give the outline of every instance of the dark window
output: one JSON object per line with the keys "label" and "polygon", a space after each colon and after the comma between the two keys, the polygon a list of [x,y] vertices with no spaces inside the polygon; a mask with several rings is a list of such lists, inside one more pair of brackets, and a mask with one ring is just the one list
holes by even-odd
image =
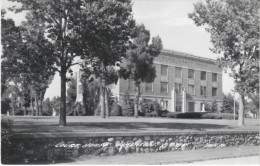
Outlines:
{"label": "dark window", "polygon": [[193,79],[195,78],[195,73],[193,69],[189,69],[188,72],[188,78]]}
{"label": "dark window", "polygon": [[191,95],[195,95],[195,89],[194,85],[188,85],[188,93]]}
{"label": "dark window", "polygon": [[212,95],[213,97],[217,96],[217,88],[212,88]]}
{"label": "dark window", "polygon": [[168,74],[168,66],[164,65],[161,65],[161,76],[167,76]]}
{"label": "dark window", "polygon": [[176,93],[181,93],[182,89],[182,84],[176,83],[175,84],[175,89]]}
{"label": "dark window", "polygon": [[181,78],[182,76],[182,68],[178,67],[176,67],[175,70],[175,78]]}
{"label": "dark window", "polygon": [[217,82],[217,73],[212,73],[212,80],[213,82]]}
{"label": "dark window", "polygon": [[205,71],[201,71],[201,80],[206,80],[206,72]]}
{"label": "dark window", "polygon": [[153,83],[145,83],[145,91],[153,91]]}
{"label": "dark window", "polygon": [[161,92],[166,93],[168,92],[168,83],[166,82],[161,82]]}
{"label": "dark window", "polygon": [[206,98],[206,87],[205,86],[201,86],[200,88],[200,92],[201,96],[205,96]]}

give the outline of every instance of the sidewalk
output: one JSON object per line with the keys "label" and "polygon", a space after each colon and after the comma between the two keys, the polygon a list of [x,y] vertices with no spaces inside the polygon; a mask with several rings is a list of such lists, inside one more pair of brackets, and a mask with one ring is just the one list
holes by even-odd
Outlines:
{"label": "sidewalk", "polygon": [[194,165],[192,164],[199,165],[260,165],[260,156],[259,155],[257,156],[243,157],[235,158],[225,159],[211,160],[198,162],[194,162],[186,165]]}
{"label": "sidewalk", "polygon": [[[78,165],[82,164],[87,165],[118,165],[116,164],[125,165],[150,165],[173,164],[186,164],[193,163],[197,165],[197,163],[204,161],[210,162],[204,164],[214,164],[211,160],[224,159],[224,162],[228,158],[235,158],[230,161],[230,164],[241,164],[239,158],[244,157],[254,156],[254,160],[251,160],[250,163],[255,164],[259,164],[259,163],[255,156],[260,156],[259,147],[255,146],[242,146],[240,147],[234,147],[219,149],[205,149],[189,151],[166,152],[162,153],[149,153],[145,154],[141,153],[137,154],[133,154],[113,156],[105,157],[81,158],[74,161],[64,163],[60,162],[56,164],[67,164]],[[238,162],[232,162],[236,160]],[[247,159],[250,160],[251,158]],[[223,163],[226,164],[228,163]]]}

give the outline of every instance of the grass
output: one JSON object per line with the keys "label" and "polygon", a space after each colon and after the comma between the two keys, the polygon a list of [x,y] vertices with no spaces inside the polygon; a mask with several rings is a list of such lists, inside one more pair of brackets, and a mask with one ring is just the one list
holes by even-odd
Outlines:
{"label": "grass", "polygon": [[13,117],[14,121],[14,133],[28,133],[51,132],[138,132],[161,131],[184,131],[188,132],[195,131],[207,131],[238,130],[254,130],[259,131],[259,119],[245,119],[246,126],[240,127],[237,126],[237,121],[232,120],[228,120],[202,119],[183,119],[161,118],[147,118],[141,117],[137,118],[129,117],[111,117],[104,119],[100,117],[90,116],[92,117],[81,116],[77,117],[73,116],[67,116],[67,127],[59,127],[58,123],[59,121],[59,117],[31,117],[17,116]]}

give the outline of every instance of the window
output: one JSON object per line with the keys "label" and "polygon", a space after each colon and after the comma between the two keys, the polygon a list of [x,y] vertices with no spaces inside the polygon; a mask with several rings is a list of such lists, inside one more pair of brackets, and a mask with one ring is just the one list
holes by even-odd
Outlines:
{"label": "window", "polygon": [[175,70],[175,78],[181,78],[182,76],[182,68],[178,67],[176,67]]}
{"label": "window", "polygon": [[212,73],[212,80],[213,82],[217,82],[217,73]]}
{"label": "window", "polygon": [[189,112],[194,112],[195,110],[195,103],[193,102],[188,102],[189,109],[188,107]]}
{"label": "window", "polygon": [[161,76],[167,76],[168,74],[168,66],[166,65],[161,65]]}
{"label": "window", "polygon": [[133,79],[129,79],[129,83],[128,86],[129,84],[128,89],[131,90],[135,90],[135,86],[134,81]]}
{"label": "window", "polygon": [[201,80],[206,80],[206,72],[205,71],[201,71]]}
{"label": "window", "polygon": [[182,106],[180,105],[181,106],[176,106],[176,112],[181,112],[182,110]]}
{"label": "window", "polygon": [[168,83],[166,82],[161,82],[161,92],[166,93],[168,92]]}
{"label": "window", "polygon": [[189,69],[188,72],[188,78],[193,79],[195,78],[195,73],[193,69]]}
{"label": "window", "polygon": [[213,86],[212,91],[212,96],[215,97],[217,96],[217,88],[214,88]]}
{"label": "window", "polygon": [[206,98],[206,87],[204,86],[200,86],[200,92],[201,96],[205,96]]}
{"label": "window", "polygon": [[191,95],[195,95],[195,89],[194,85],[188,85],[188,93]]}
{"label": "window", "polygon": [[176,93],[181,93],[182,89],[182,84],[176,83],[175,84],[175,89]]}
{"label": "window", "polygon": [[166,100],[162,100],[164,99],[160,100],[160,104],[162,108],[167,110],[168,108],[168,101]]}
{"label": "window", "polygon": [[153,83],[145,83],[145,91],[153,91]]}

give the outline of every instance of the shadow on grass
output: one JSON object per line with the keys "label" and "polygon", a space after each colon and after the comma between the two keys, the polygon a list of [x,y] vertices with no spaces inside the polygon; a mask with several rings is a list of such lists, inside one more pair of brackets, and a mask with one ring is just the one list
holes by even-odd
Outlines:
{"label": "shadow on grass", "polygon": [[15,131],[16,133],[25,132],[60,132],[76,132],[80,131],[91,132],[99,132],[106,131],[104,132],[113,131],[148,131],[161,131],[166,130],[168,131],[175,130],[183,131],[181,130],[200,131],[205,131],[208,129],[226,129],[231,128],[230,126],[226,125],[195,123],[179,123],[173,122],[161,123],[139,122],[101,122],[103,123],[97,122],[68,122],[66,127],[60,127],[56,124],[35,124],[34,122],[26,121],[22,121],[18,123],[20,124],[15,126]]}

